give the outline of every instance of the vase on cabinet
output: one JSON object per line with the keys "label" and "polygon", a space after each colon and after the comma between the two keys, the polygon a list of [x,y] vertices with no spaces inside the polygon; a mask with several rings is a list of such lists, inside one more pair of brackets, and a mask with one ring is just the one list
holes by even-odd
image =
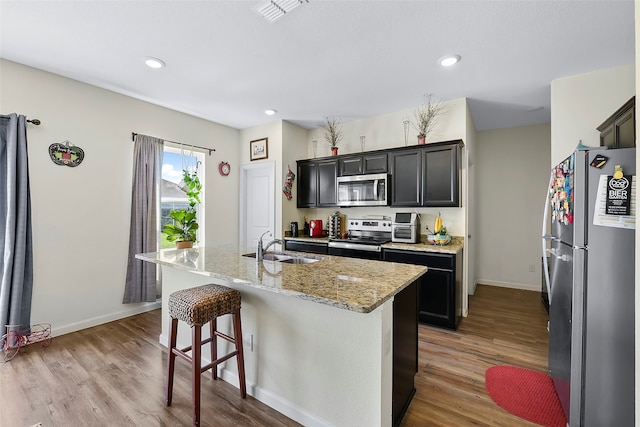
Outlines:
{"label": "vase on cabinet", "polygon": [[338,154],[338,147],[331,147],[331,155],[333,156],[337,156]]}
{"label": "vase on cabinet", "polygon": [[418,143],[419,145],[423,145],[425,144],[426,136],[424,135],[418,135]]}

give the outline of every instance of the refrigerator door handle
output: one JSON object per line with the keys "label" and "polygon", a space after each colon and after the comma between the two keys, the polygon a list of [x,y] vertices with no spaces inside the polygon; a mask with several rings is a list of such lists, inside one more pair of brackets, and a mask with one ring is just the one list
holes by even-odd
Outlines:
{"label": "refrigerator door handle", "polygon": [[553,248],[549,249],[547,249],[546,252],[550,254],[555,257],[555,258],[564,262],[566,262],[570,260],[570,257],[566,254],[559,255],[557,250]]}
{"label": "refrigerator door handle", "polygon": [[548,226],[549,206],[550,208],[549,197],[549,189],[550,189],[554,179],[553,171],[551,170],[549,182],[545,196],[545,206],[543,215],[542,230],[542,253],[544,276],[549,302],[549,306],[552,302],[552,293],[550,287],[550,279],[547,252],[547,240],[553,241],[557,238],[547,234]]}

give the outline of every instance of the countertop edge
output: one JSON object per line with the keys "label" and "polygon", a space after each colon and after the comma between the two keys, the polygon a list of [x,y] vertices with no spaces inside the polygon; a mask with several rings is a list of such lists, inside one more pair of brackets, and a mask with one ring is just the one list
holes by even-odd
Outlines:
{"label": "countertop edge", "polygon": [[391,292],[381,297],[374,303],[370,305],[354,305],[347,302],[338,301],[291,290],[284,290],[229,276],[186,266],[158,259],[151,255],[156,253],[143,253],[139,254],[135,254],[135,258],[140,260],[170,267],[227,282],[244,285],[269,292],[297,298],[304,300],[334,307],[340,309],[366,314],[372,312],[387,301],[399,293],[424,274],[426,273],[428,267],[424,267],[424,271],[416,275],[401,285],[399,285]]}

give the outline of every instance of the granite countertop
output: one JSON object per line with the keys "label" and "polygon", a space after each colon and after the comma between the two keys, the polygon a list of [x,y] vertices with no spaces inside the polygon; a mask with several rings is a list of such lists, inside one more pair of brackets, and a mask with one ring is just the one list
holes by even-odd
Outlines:
{"label": "granite countertop", "polygon": [[[425,252],[433,252],[455,254],[459,253],[463,249],[464,243],[464,237],[453,236],[451,241],[448,245],[442,246],[429,244],[426,239],[426,234],[421,237],[421,243],[414,244],[406,243],[389,243],[382,245],[383,248]],[[285,237],[284,240],[290,240],[306,242],[328,243],[328,237]]]}
{"label": "granite countertop", "polygon": [[290,264],[273,261],[257,262],[255,258],[241,256],[256,250],[233,246],[216,246],[187,249],[169,249],[158,252],[137,254],[136,258],[141,260],[172,267],[219,279],[316,302],[356,312],[369,313],[399,292],[426,272],[427,268],[423,266],[411,265],[324,255],[313,255],[286,251],[286,253],[312,258],[322,258],[320,261],[308,264]]}

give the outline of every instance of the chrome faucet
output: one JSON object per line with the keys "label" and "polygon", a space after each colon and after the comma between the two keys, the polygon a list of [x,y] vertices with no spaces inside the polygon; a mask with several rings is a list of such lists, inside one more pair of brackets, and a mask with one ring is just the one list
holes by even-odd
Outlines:
{"label": "chrome faucet", "polygon": [[259,239],[257,244],[257,248],[256,257],[257,261],[262,261],[264,254],[267,250],[267,249],[275,244],[279,244],[284,247],[284,242],[280,239],[275,239],[268,242],[264,247],[262,241],[263,237],[267,234],[272,235],[270,231],[267,231],[261,235]]}

